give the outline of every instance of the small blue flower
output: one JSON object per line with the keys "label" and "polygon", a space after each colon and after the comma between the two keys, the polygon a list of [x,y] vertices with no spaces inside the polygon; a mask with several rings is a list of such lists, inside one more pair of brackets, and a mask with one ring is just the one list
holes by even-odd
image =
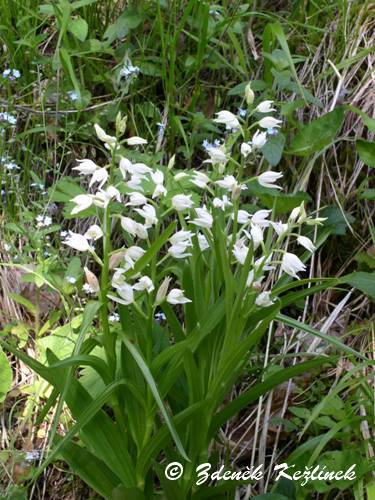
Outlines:
{"label": "small blue flower", "polygon": [[161,322],[166,320],[166,317],[164,313],[162,312],[157,312],[154,316],[154,317],[157,322]]}
{"label": "small blue flower", "polygon": [[213,148],[218,148],[222,145],[221,144],[220,140],[216,139],[215,139],[213,143],[211,143],[206,139],[202,142],[202,146],[206,152]]}
{"label": "small blue flower", "polygon": [[245,118],[247,114],[247,110],[243,108],[238,108],[238,113],[241,118]]}
{"label": "small blue flower", "polygon": [[2,74],[3,78],[8,79],[11,81],[13,81],[16,79],[20,78],[21,74],[19,70],[15,69],[11,69],[9,68],[5,70],[4,70]]}
{"label": "small blue flower", "polygon": [[4,163],[5,168],[9,171],[20,170],[20,168],[15,162],[9,161]]}
{"label": "small blue flower", "polygon": [[1,112],[0,115],[0,121],[6,122],[11,125],[16,125],[17,121],[16,117],[13,115],[7,112]]}
{"label": "small blue flower", "polygon": [[128,79],[132,77],[132,76],[137,77],[140,72],[140,68],[136,66],[134,66],[130,64],[127,64],[121,69],[120,74],[120,78],[125,77],[123,78]]}
{"label": "small blue flower", "polygon": [[78,101],[80,97],[78,92],[74,90],[71,90],[67,92],[67,94],[69,98],[72,102]]}
{"label": "small blue flower", "polygon": [[267,134],[273,136],[279,135],[278,134],[278,130],[274,128],[268,128],[266,131]]}
{"label": "small blue flower", "polygon": [[212,147],[212,143],[211,145],[207,139],[205,139],[202,143],[203,148],[207,151]]}

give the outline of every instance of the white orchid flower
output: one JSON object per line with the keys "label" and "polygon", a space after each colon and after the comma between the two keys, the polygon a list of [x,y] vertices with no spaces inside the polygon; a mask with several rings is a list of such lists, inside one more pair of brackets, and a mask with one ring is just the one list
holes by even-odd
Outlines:
{"label": "white orchid flower", "polygon": [[267,134],[266,132],[262,132],[258,130],[254,133],[254,134],[252,138],[251,143],[253,147],[259,149],[263,147],[266,144],[267,140]]}
{"label": "white orchid flower", "polygon": [[209,248],[209,244],[206,238],[203,234],[199,233],[197,234],[199,246],[201,251],[203,251]]}
{"label": "white orchid flower", "polygon": [[176,289],[176,288],[171,290],[168,294],[166,298],[167,302],[168,302],[173,305],[189,303],[193,301],[184,296],[184,290]]}
{"label": "white orchid flower", "polygon": [[147,204],[147,199],[143,194],[136,192],[132,192],[134,193],[129,193],[129,202],[124,205],[126,206],[139,206]]}
{"label": "white orchid flower", "polygon": [[279,236],[283,235],[287,233],[289,228],[288,224],[284,223],[280,222],[282,221],[274,222],[270,221],[270,223],[277,235]]}
{"label": "white orchid flower", "polygon": [[[237,213],[237,220],[239,224],[247,224],[249,221],[251,217],[251,215],[245,210],[240,209]],[[235,214],[232,214],[232,219],[234,219]]]}
{"label": "white orchid flower", "polygon": [[123,283],[123,284],[117,287],[116,288],[117,292],[120,297],[108,294],[107,297],[116,302],[125,305],[129,305],[133,303],[134,303],[134,294],[132,286],[127,283]]}
{"label": "white orchid flower", "polygon": [[69,201],[74,202],[76,206],[72,209],[71,214],[73,215],[78,213],[88,208],[93,204],[94,200],[92,195],[82,194],[75,196],[74,198]]}
{"label": "white orchid flower", "polygon": [[191,199],[192,195],[189,195],[179,194],[174,196],[173,196],[171,200],[172,206],[176,211],[183,211],[187,209],[191,209],[194,205],[193,201]]}
{"label": "white orchid flower", "polygon": [[148,142],[147,140],[142,138],[138,136],[134,136],[125,140],[126,143],[130,146],[134,146],[147,144]]}
{"label": "white orchid flower", "polygon": [[121,220],[121,225],[124,230],[131,235],[135,237],[136,236],[140,238],[141,239],[147,239],[148,235],[147,230],[143,225],[127,217],[122,216],[120,220]]}
{"label": "white orchid flower", "polygon": [[158,220],[156,216],[156,212],[155,207],[149,204],[145,204],[141,209],[138,208],[134,210],[145,219],[145,227],[148,228],[156,224],[157,224]]}
{"label": "white orchid flower", "polygon": [[273,210],[269,210],[263,209],[256,212],[252,215],[252,219],[251,219],[253,224],[263,227],[267,227],[270,225],[270,221],[267,220],[267,219],[272,211]]}
{"label": "white orchid flower", "polygon": [[97,225],[91,225],[88,229],[84,235],[85,238],[89,240],[91,239],[95,241],[99,239],[103,236],[103,232],[101,228]]}
{"label": "white orchid flower", "polygon": [[168,254],[169,254],[173,257],[178,259],[185,258],[192,255],[191,253],[186,253],[187,248],[192,246],[191,242],[190,241],[186,241],[184,242],[180,242],[172,245],[168,250]]}
{"label": "white orchid flower", "polygon": [[262,113],[268,113],[277,110],[274,108],[272,108],[273,100],[265,100],[256,106],[255,111]]}
{"label": "white orchid flower", "polygon": [[145,251],[145,250],[138,246],[135,245],[130,247],[125,251],[124,256],[125,266],[125,270],[127,270],[131,268],[134,268],[135,263],[144,255]]}
{"label": "white orchid flower", "polygon": [[302,236],[298,236],[297,239],[298,244],[299,244],[308,250],[309,252],[313,253],[316,249],[315,245],[313,243],[308,237]]}
{"label": "white orchid flower", "polygon": [[243,157],[246,158],[247,158],[252,151],[252,146],[248,143],[245,142],[241,144],[241,146],[240,151]]}
{"label": "white orchid flower", "polygon": [[233,254],[238,263],[242,265],[244,265],[249,249],[245,244],[244,238],[238,238],[233,247]]}
{"label": "white orchid flower", "polygon": [[268,307],[272,305],[273,305],[274,301],[270,297],[271,292],[265,291],[258,295],[255,301],[255,304],[260,307]]}
{"label": "white orchid flower", "polygon": [[223,195],[222,199],[215,197],[213,200],[213,205],[215,208],[219,208],[223,211],[225,211],[226,208],[231,206],[233,205],[231,201],[229,199],[227,195]]}
{"label": "white orchid flower", "polygon": [[285,252],[282,259],[281,268],[284,272],[293,277],[299,279],[298,272],[302,272],[306,270],[305,264],[294,254],[287,252]]}
{"label": "white orchid flower", "polygon": [[136,190],[143,191],[142,182],[146,177],[144,175],[138,174],[133,174],[130,179],[126,182],[126,186],[132,189]]}
{"label": "white orchid flower", "polygon": [[107,144],[109,145],[107,146],[114,147],[116,144],[116,137],[108,135],[98,124],[94,124],[94,127],[98,138],[103,142]]}
{"label": "white orchid flower", "polygon": [[194,233],[190,231],[182,230],[180,230],[170,237],[169,240],[172,244],[172,245],[187,241],[190,242],[192,237]]}
{"label": "white orchid flower", "polygon": [[93,174],[96,170],[100,168],[99,166],[95,164],[92,160],[88,159],[83,159],[81,160],[77,160],[79,164],[78,166],[72,168],[72,170],[76,170],[82,175],[89,175]]}
{"label": "white orchid flower", "polygon": [[147,293],[151,293],[155,288],[153,283],[151,279],[147,276],[143,276],[138,280],[136,284],[133,285],[133,289],[137,291],[147,291]]}
{"label": "white orchid flower", "polygon": [[101,189],[106,181],[107,181],[109,175],[107,170],[104,168],[99,168],[94,172],[89,183],[89,187],[90,187],[95,183],[99,183],[98,188],[99,189]]}
{"label": "white orchid flower", "polygon": [[278,128],[282,122],[283,121],[270,116],[269,116],[262,118],[259,122],[259,126],[262,128],[268,129],[271,128]]}
{"label": "white orchid flower", "polygon": [[223,124],[226,126],[226,130],[236,130],[240,128],[240,124],[237,118],[234,114],[229,111],[225,110],[223,110],[215,114],[218,116],[213,121],[216,123]]}
{"label": "white orchid flower", "polygon": [[193,224],[200,227],[208,229],[212,227],[213,222],[213,218],[211,214],[210,214],[207,209],[205,205],[201,208],[196,208],[195,210],[198,217],[188,223]]}
{"label": "white orchid flower", "polygon": [[205,189],[210,181],[210,178],[205,174],[201,172],[196,171],[195,173],[194,171],[194,176],[191,180],[192,183],[198,187],[202,189]]}
{"label": "white orchid flower", "polygon": [[256,178],[259,184],[264,187],[274,189],[282,189],[282,187],[278,186],[279,185],[274,184],[279,178],[283,177],[283,174],[279,172],[268,171],[261,174],[257,177]]}
{"label": "white orchid flower", "polygon": [[257,249],[260,244],[263,240],[264,239],[263,234],[263,230],[261,226],[253,224],[251,224],[250,235],[251,240],[253,241],[254,249]]}
{"label": "white orchid flower", "polygon": [[91,250],[92,249],[88,241],[83,235],[69,231],[68,235],[64,241],[63,240],[63,244],[65,244],[78,251],[82,251],[82,252]]}

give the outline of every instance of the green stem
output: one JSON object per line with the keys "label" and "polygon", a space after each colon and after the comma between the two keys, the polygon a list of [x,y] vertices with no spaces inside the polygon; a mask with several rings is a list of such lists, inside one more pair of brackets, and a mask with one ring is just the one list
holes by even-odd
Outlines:
{"label": "green stem", "polygon": [[116,371],[116,337],[114,333],[110,331],[108,316],[108,300],[107,296],[109,285],[109,265],[110,243],[110,211],[109,206],[104,210],[103,227],[103,265],[100,280],[101,298],[102,306],[100,312],[101,324],[103,331],[103,344],[109,368],[114,378]]}

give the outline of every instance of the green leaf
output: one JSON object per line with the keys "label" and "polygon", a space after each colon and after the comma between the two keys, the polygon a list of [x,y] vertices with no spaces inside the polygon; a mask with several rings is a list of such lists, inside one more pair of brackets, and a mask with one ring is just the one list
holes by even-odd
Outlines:
{"label": "green leaf", "polygon": [[253,500],[289,500],[288,497],[285,496],[277,493],[263,493],[265,494],[261,494],[251,498],[253,498]]}
{"label": "green leaf", "polygon": [[37,313],[37,309],[35,305],[31,302],[22,296],[12,292],[7,295],[11,298],[11,299],[18,303],[22,305],[30,312],[35,316]]}
{"label": "green leaf", "polygon": [[143,18],[137,10],[133,9],[127,9],[122,13],[116,21],[107,28],[104,34],[104,38],[108,39],[108,42],[112,43],[116,39],[122,39],[128,34],[130,30],[137,28],[142,22]]}
{"label": "green leaf", "polygon": [[68,29],[76,38],[82,42],[86,40],[88,32],[88,25],[86,21],[82,18],[80,17],[75,18],[77,19],[72,19],[69,23],[68,25]]}
{"label": "green leaf", "polygon": [[341,129],[344,120],[345,112],[345,107],[341,106],[336,108],[332,111],[318,118],[302,128],[297,134],[291,142],[288,153],[299,156],[307,156],[311,154],[322,150],[333,142],[334,139]]}
{"label": "green leaf", "polygon": [[365,272],[355,272],[340,279],[340,282],[349,284],[355,288],[356,288],[370,297],[375,300],[375,272],[371,273]]}
{"label": "green leaf", "polygon": [[273,209],[275,214],[278,215],[285,213],[289,213],[292,209],[300,205],[303,201],[310,202],[311,198],[308,193],[300,191],[296,193],[285,194],[275,189],[271,189],[262,186],[255,180],[248,182],[248,192],[253,195],[259,198],[266,208]]}
{"label": "green leaf", "polygon": [[323,340],[329,344],[331,344],[338,348],[338,349],[361,359],[367,361],[367,358],[360,353],[351,348],[347,346],[335,337],[321,332],[310,326],[279,313],[276,318],[280,322],[296,329],[304,331],[313,335]]}
{"label": "green leaf", "polygon": [[324,363],[329,362],[328,358],[319,358],[304,362],[278,371],[262,382],[253,386],[228,404],[225,408],[214,416],[211,426],[211,432],[213,436],[217,429],[221,427],[226,422],[235,415],[242,409],[256,400],[261,396],[283,382],[292,378],[300,374],[321,366]]}
{"label": "green leaf", "polygon": [[0,375],[1,373],[0,380],[0,404],[5,400],[6,395],[11,388],[12,384],[13,377],[12,370],[7,357],[0,346]]}
{"label": "green leaf", "polygon": [[54,185],[54,187],[49,189],[49,194],[51,202],[68,202],[74,197],[80,194],[85,194],[85,191],[81,188],[77,182],[70,177],[63,177]]}
{"label": "green leaf", "polygon": [[[104,462],[99,459],[85,448],[77,445],[70,442],[65,444],[63,448],[60,452],[62,459],[66,461],[73,471],[93,489],[98,493],[105,498],[111,498],[112,490],[120,483],[120,479],[108,468]],[[56,440],[62,440],[59,435]]]}
{"label": "green leaf", "polygon": [[136,362],[148,384],[158,406],[165,420],[170,432],[179,451],[181,455],[185,460],[190,461],[185,451],[172,421],[160,397],[159,392],[154,379],[152,375],[150,370],[146,364],[143,358],[134,345],[123,335],[122,339],[131,354]]}
{"label": "green leaf", "polygon": [[364,123],[370,131],[371,132],[375,132],[375,119],[369,116],[363,111],[351,105],[347,105],[346,108],[355,113],[361,117]]}
{"label": "green leaf", "polygon": [[356,148],[360,158],[365,164],[371,167],[375,167],[375,143],[361,139],[356,140]]}
{"label": "green leaf", "polygon": [[321,211],[320,216],[328,219],[324,223],[324,230],[329,229],[330,234],[339,235],[345,235],[348,228],[348,224],[352,224],[355,220],[351,214],[347,213],[336,206],[330,206],[325,208]]}
{"label": "green leaf", "polygon": [[375,189],[366,189],[359,195],[359,199],[362,199],[375,200]]}
{"label": "green leaf", "polygon": [[276,136],[270,136],[266,143],[261,150],[264,156],[270,165],[275,166],[280,162],[282,155],[284,147],[285,141],[285,136],[279,132]]}
{"label": "green leaf", "polygon": [[43,4],[39,6],[39,12],[42,14],[49,16],[53,16],[54,14],[54,9],[53,5],[45,4]]}
{"label": "green leaf", "polygon": [[131,277],[142,271],[143,268],[147,266],[154,256],[167,241],[173,232],[176,226],[176,222],[175,221],[170,224],[156,240],[152,244],[148,249],[144,255],[135,263],[134,267],[127,271],[126,277]]}

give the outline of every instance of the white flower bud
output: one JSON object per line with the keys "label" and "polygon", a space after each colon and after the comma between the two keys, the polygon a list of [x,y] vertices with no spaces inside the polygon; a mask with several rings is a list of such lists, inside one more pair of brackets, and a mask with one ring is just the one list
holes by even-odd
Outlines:
{"label": "white flower bud", "polygon": [[248,106],[250,106],[252,103],[253,105],[255,95],[254,94],[253,90],[251,88],[251,82],[250,82],[246,85],[245,90],[245,99]]}

